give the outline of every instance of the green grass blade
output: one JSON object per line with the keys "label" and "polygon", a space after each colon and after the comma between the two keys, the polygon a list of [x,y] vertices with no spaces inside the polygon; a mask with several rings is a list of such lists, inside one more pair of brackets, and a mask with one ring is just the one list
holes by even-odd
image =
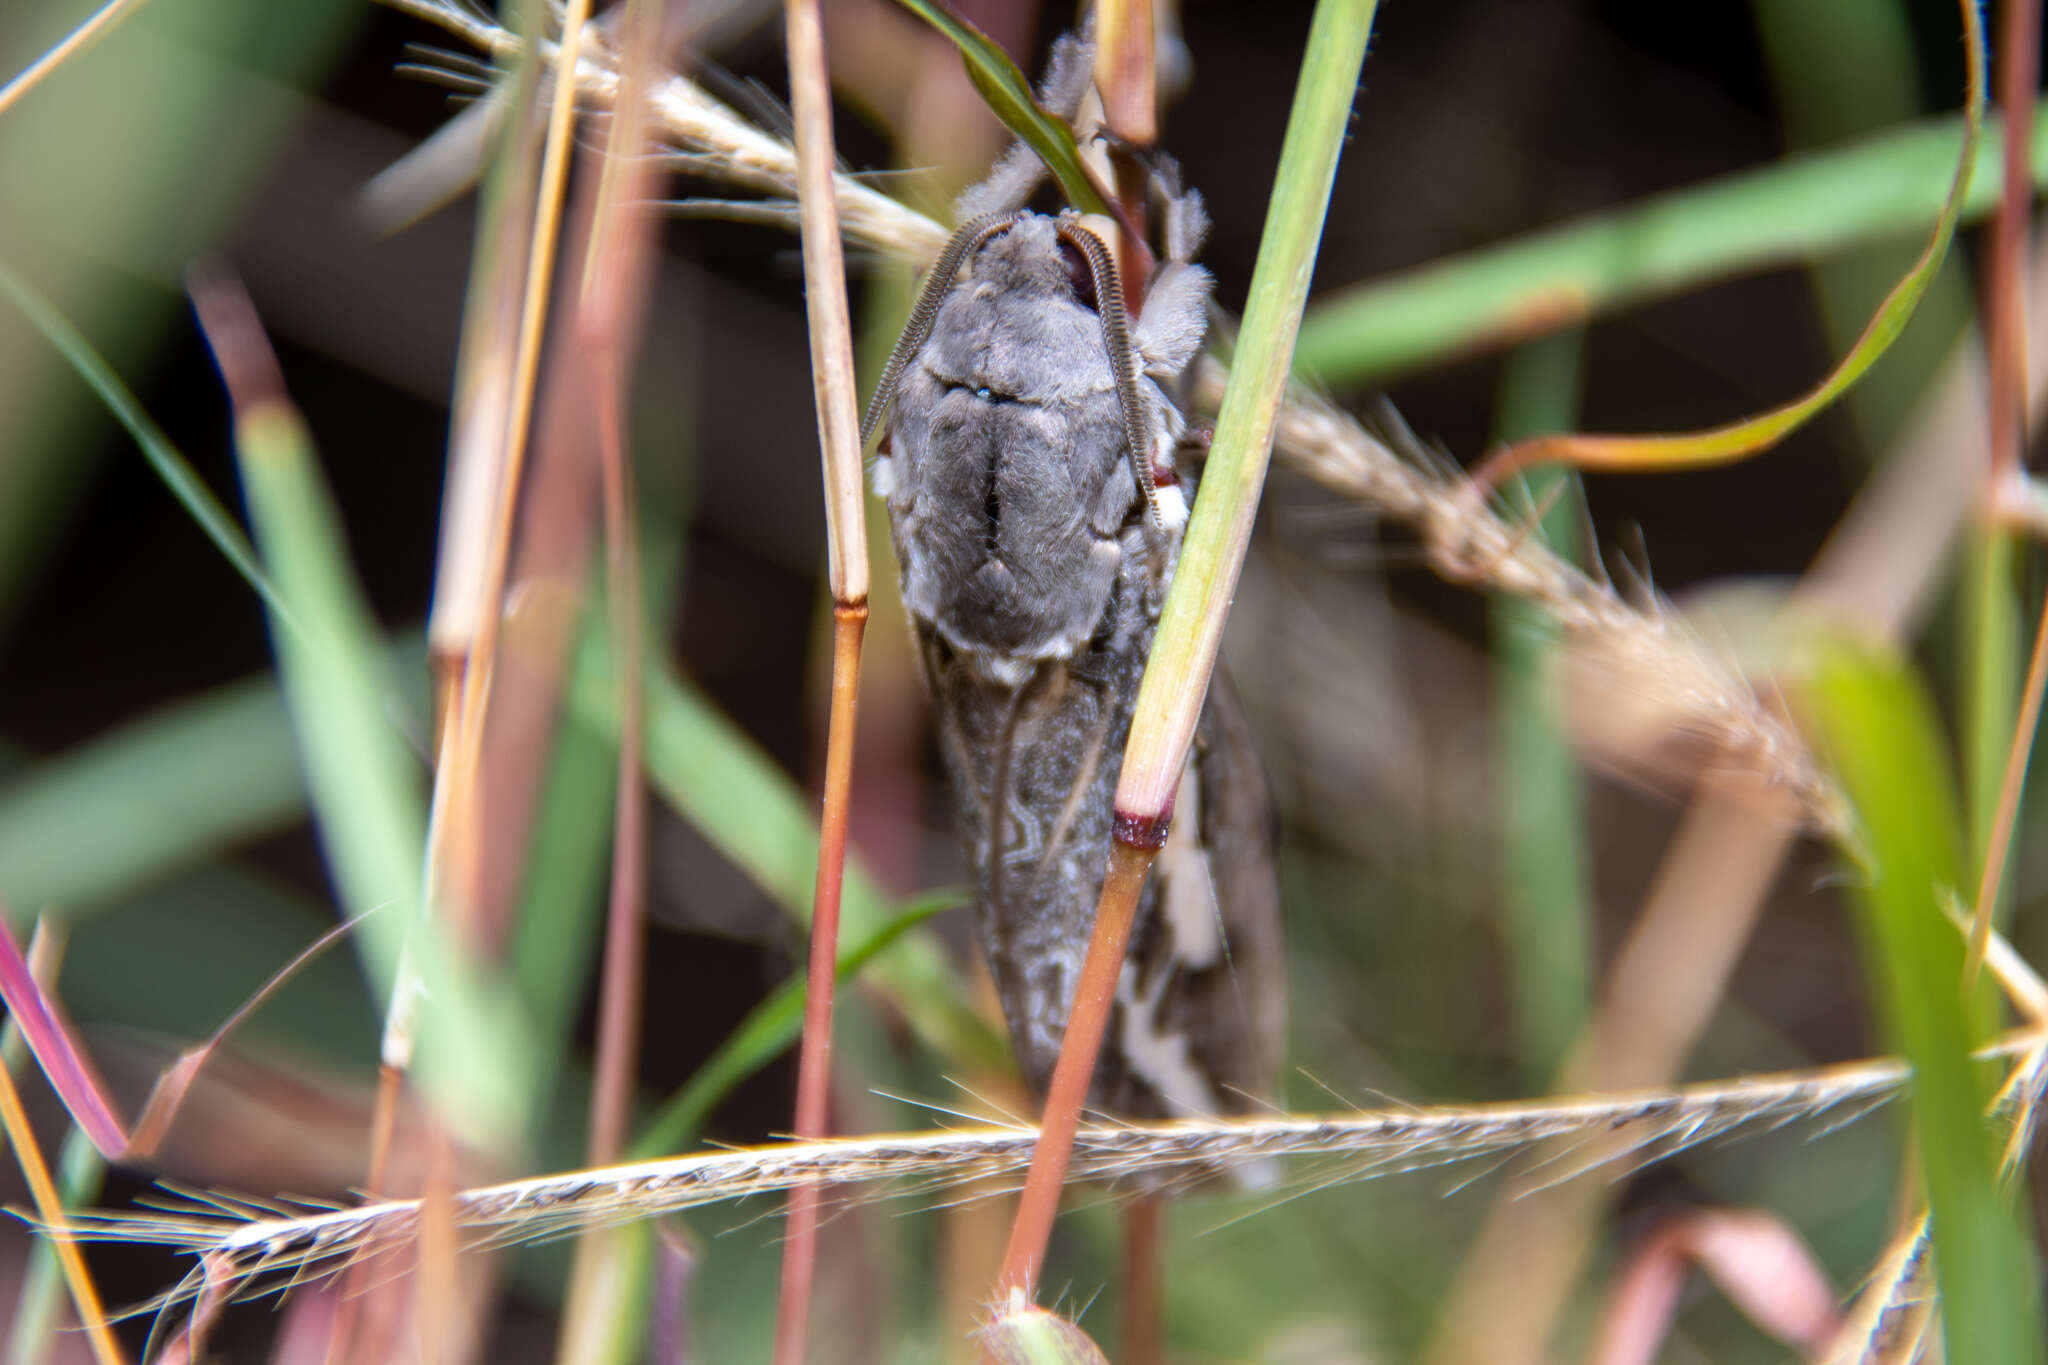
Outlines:
{"label": "green grass blade", "polygon": [[[1502,807],[1501,889],[1515,1041],[1524,1074],[1537,1094],[1546,1089],[1586,1014],[1593,993],[1591,907],[1583,783],[1575,754],[1561,724],[1564,702],[1560,627],[1546,611],[1523,599],[1501,597],[1491,604]],[[1510,358],[1503,376],[1495,437],[1502,442],[1571,427],[1576,410],[1583,357],[1583,334],[1576,330],[1523,347]],[[1509,500],[1558,554],[1577,560],[1576,476],[1566,470],[1532,470]]]}
{"label": "green grass blade", "polygon": [[[800,923],[808,924],[818,844],[817,822],[808,801],[767,756],[690,686],[650,663],[644,685],[646,763],[652,789]],[[870,973],[919,1035],[942,1055],[967,1064],[1007,1068],[1008,1047],[965,998],[960,980],[935,941],[912,933],[882,954]],[[571,707],[578,720],[608,735],[615,733],[614,690],[601,650],[584,650],[574,674]],[[892,917],[889,900],[857,863],[848,863],[842,908],[843,931],[850,941],[869,939],[884,928]]]}
{"label": "green grass blade", "polygon": [[1041,157],[1073,205],[1088,213],[1106,213],[1110,211],[1083,165],[1072,128],[1037,105],[1028,81],[1003,49],[941,0],[898,0],[951,41],[960,51],[967,75],[997,117]]}
{"label": "green grass blade", "polygon": [[1855,886],[1865,957],[1888,1033],[1914,1069],[1912,1110],[1933,1226],[1947,1359],[1993,1365],[2044,1359],[2038,1262],[2020,1209],[2024,1197],[1996,1186],[1998,1148],[1983,1112],[1993,1090],[1984,1067],[1970,1059],[1971,1048],[1988,1040],[1963,999],[1963,941],[1940,911],[1938,899],[1964,886],[1965,856],[1955,785],[1938,719],[1917,678],[1897,655],[1866,646],[1836,645],[1823,653],[1806,695],[1814,726],[1857,812],[1864,874]]}
{"label": "green grass blade", "polygon": [[1278,413],[1293,363],[1295,342],[1376,7],[1374,0],[1320,0],[1310,31],[1227,387],[1219,411],[1212,448],[1139,694],[1116,799],[1118,817],[1155,818],[1169,810],[1211,674],[1261,493]]}
{"label": "green grass blade", "polygon": [[97,907],[159,876],[238,842],[282,829],[304,814],[305,788],[275,680],[265,678],[235,684],[192,697],[39,764],[0,792],[0,886],[8,903],[26,914],[50,905],[66,916]]}
{"label": "green grass blade", "polygon": [[411,953],[426,987],[419,1072],[456,1132],[488,1149],[501,1148],[510,1135],[525,1133],[533,1051],[515,1001],[470,970],[448,947],[440,923],[424,915],[421,894],[425,822],[417,765],[387,721],[380,645],[345,551],[345,540],[303,424],[288,406],[272,401],[252,403],[236,417],[237,454],[263,561],[301,629],[273,631],[284,691],[332,875],[351,914],[368,914],[357,934],[381,1003],[387,1005],[402,953]]}
{"label": "green grass blade", "polygon": [[[1653,197],[1635,205],[1453,257],[1333,294],[1309,310],[1296,348],[1297,367],[1321,382],[1342,386],[1370,385],[1458,354],[1511,342],[1724,278],[1803,262],[1847,248],[1925,229],[1937,220],[1961,149],[1965,120],[1950,116],[1883,134],[1840,149],[1792,158],[1768,168]],[[1962,215],[1968,221],[1988,216],[1999,196],[2003,138],[1990,128],[1978,148]],[[2048,110],[2035,121],[2033,182],[2048,186]]]}
{"label": "green grass blade", "polygon": [[263,571],[241,529],[188,462],[150,418],[136,398],[100,354],[49,302],[11,271],[0,264],[0,290],[66,360],[141,448],[152,468],[229,562],[285,623],[291,624],[291,615]]}
{"label": "green grass blade", "polygon": [[[807,991],[802,973],[790,977],[747,1015],[715,1052],[653,1116],[633,1146],[628,1159],[646,1159],[681,1151],[694,1142],[710,1112],[739,1084],[787,1050],[800,1036]],[[842,946],[836,974],[841,981],[849,979],[905,934],[936,913],[963,903],[963,893],[941,890],[910,903],[867,939]]]}

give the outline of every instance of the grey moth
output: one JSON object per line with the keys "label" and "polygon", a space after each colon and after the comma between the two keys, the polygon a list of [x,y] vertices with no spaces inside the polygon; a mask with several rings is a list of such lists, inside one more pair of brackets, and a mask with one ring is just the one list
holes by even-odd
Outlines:
{"label": "grey moth", "polygon": [[[1043,215],[1025,208],[1044,172],[1021,143],[959,202],[960,227],[930,274],[863,421],[863,443],[888,416],[872,484],[885,500],[962,837],[975,880],[977,928],[1025,1080],[1041,1096],[1058,1056],[1109,855],[1115,787],[1138,688],[1187,519],[1191,481],[1175,460],[1186,430],[1178,392],[1204,337],[1210,276],[1191,260],[1207,227],[1201,201],[1162,163],[1164,251],[1134,322],[1126,318],[1115,265],[1102,241],[1073,214]],[[1090,1098],[1091,1106],[1134,1119],[1241,1110],[1272,1091],[1284,1017],[1284,979],[1270,801],[1229,683],[1219,674],[1207,701],[1166,842],[1144,891]],[[1057,44],[1042,102],[1071,118],[1088,84],[1089,48],[1071,36]]]}

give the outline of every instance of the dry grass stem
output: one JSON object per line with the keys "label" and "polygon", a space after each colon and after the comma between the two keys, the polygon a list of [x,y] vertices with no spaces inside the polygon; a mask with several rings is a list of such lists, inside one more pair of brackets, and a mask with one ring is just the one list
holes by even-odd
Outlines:
{"label": "dry grass stem", "polygon": [[1877,1365],[1881,1362],[1904,1362],[1916,1359],[1932,1316],[1930,1224],[1924,1212],[1887,1246],[1837,1336],[1816,1359],[1816,1365]]}
{"label": "dry grass stem", "polygon": [[[1180,1173],[1199,1181],[1222,1169],[1286,1158],[1329,1158],[1339,1170],[1317,1170],[1317,1183],[1338,1183],[1510,1155],[1552,1144],[1600,1146],[1599,1162],[1612,1178],[1704,1143],[1811,1121],[1830,1132],[1894,1097],[1907,1077],[1902,1062],[1884,1058],[1679,1088],[1494,1105],[1383,1109],[1316,1115],[1216,1118],[1136,1125],[1093,1124],[1078,1130],[1068,1180],[1078,1182]],[[784,1191],[805,1182],[847,1185],[895,1181],[903,1194],[940,1194],[979,1181],[1012,1179],[1026,1168],[1039,1133],[1035,1126],[1010,1125],[759,1146],[533,1177],[455,1193],[449,1205],[466,1246],[490,1246],[553,1238],[715,1202]],[[73,1219],[74,1236],[176,1247],[209,1257],[217,1275],[231,1271],[251,1289],[257,1276],[315,1277],[408,1244],[420,1225],[422,1200],[410,1199],[309,1210],[276,1202],[191,1193],[170,1197],[156,1212],[100,1214]],[[2007,1037],[2001,1053],[2025,1052],[2043,1042],[2036,1032]],[[1580,1160],[1568,1173],[1582,1175],[1591,1163]]]}
{"label": "dry grass stem", "polygon": [[92,47],[140,9],[147,0],[110,0],[62,40],[47,50],[26,69],[0,89],[0,117],[4,115],[39,83],[67,61]]}

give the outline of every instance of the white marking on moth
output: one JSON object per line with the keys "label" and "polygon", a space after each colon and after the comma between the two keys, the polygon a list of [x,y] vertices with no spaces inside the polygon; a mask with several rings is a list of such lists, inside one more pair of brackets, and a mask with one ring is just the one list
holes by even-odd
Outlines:
{"label": "white marking on moth", "polygon": [[886,455],[877,455],[872,463],[870,473],[871,485],[875,496],[886,500],[894,495],[896,483],[893,457]]}
{"label": "white marking on moth", "polygon": [[1195,1063],[1186,1034],[1166,1029],[1159,1016],[1165,993],[1181,972],[1212,967],[1222,959],[1224,946],[1209,856],[1199,843],[1200,809],[1199,787],[1191,765],[1183,772],[1168,840],[1157,861],[1161,892],[1157,908],[1164,921],[1172,958],[1166,964],[1153,964],[1149,986],[1141,994],[1129,969],[1119,978],[1117,997],[1123,1007],[1120,1040],[1129,1068],[1162,1096],[1170,1109],[1187,1117],[1215,1114],[1218,1098],[1203,1068]]}
{"label": "white marking on moth", "polygon": [[1185,1034],[1163,1030],[1158,1015],[1164,992],[1175,976],[1174,968],[1155,971],[1150,988],[1141,995],[1135,985],[1135,972],[1128,970],[1119,978],[1117,996],[1121,1009],[1120,1045],[1128,1067],[1161,1095],[1167,1108],[1180,1117],[1195,1117],[1213,1114],[1216,1110],[1215,1094],[1201,1068],[1194,1063]]}
{"label": "white marking on moth", "polygon": [[1212,967],[1223,960],[1225,946],[1209,850],[1202,846],[1199,836],[1202,816],[1199,785],[1191,763],[1182,773],[1167,841],[1157,858],[1161,884],[1160,911],[1169,929],[1176,962],[1192,968]]}
{"label": "white marking on moth", "polygon": [[1188,502],[1181,488],[1175,484],[1156,487],[1154,502],[1162,524],[1167,531],[1177,534],[1185,528],[1190,514]]}
{"label": "white marking on moth", "polygon": [[1021,687],[1036,671],[1037,661],[1030,658],[979,653],[965,655],[969,667],[987,680],[1009,687]]}

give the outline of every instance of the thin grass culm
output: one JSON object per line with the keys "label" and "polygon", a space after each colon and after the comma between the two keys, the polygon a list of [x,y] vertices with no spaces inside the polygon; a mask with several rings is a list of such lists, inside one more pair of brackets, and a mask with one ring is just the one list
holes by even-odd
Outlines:
{"label": "thin grass culm", "polygon": [[[867,617],[868,584],[859,426],[852,334],[834,183],[835,156],[823,26],[817,0],[785,0],[786,35],[798,158],[797,180],[813,379],[826,502],[828,582],[833,602],[831,681],[823,812],[810,934],[809,962],[793,1131],[799,1139],[823,1137],[828,1130],[834,1005],[839,953],[840,910],[850,814],[861,648]],[[815,1185],[802,1185],[790,1193],[773,1356],[778,1365],[803,1365],[806,1356],[821,1194]]]}

